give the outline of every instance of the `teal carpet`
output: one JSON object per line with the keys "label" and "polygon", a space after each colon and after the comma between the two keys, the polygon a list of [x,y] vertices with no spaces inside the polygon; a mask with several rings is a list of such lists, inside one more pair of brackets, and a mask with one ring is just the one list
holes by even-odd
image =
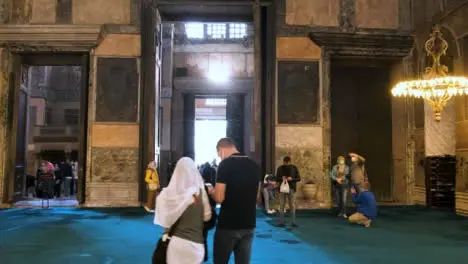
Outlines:
{"label": "teal carpet", "polygon": [[[435,211],[423,208],[388,207],[379,209],[379,218],[370,229],[352,225],[341,219],[336,218],[331,211],[307,211],[298,213],[298,229],[292,230],[275,227],[272,219],[259,212],[253,251],[252,264],[296,263],[305,264],[311,263],[326,264],[332,263],[345,264],[359,263],[364,264],[406,263],[443,264],[468,263],[468,219],[456,216],[451,213]],[[152,224],[152,216],[138,209],[10,209],[0,211],[0,263],[5,264],[35,263],[42,264],[121,264],[129,264],[150,263],[151,254],[162,230]]]}

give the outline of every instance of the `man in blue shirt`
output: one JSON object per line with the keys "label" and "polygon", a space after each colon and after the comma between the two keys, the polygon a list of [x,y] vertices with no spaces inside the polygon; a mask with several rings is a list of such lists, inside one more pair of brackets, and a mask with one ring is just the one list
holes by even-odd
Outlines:
{"label": "man in blue shirt", "polygon": [[369,183],[365,183],[361,185],[361,191],[358,193],[354,186],[351,188],[352,198],[353,202],[359,206],[357,212],[349,217],[349,222],[358,224],[362,225],[366,227],[370,227],[371,223],[376,217],[377,213],[377,209],[376,200],[374,195],[369,189]]}

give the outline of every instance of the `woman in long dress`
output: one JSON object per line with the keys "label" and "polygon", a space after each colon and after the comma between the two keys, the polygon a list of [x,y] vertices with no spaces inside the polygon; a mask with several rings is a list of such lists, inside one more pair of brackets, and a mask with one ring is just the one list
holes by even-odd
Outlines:
{"label": "woman in long dress", "polygon": [[163,189],[156,199],[156,206],[154,223],[165,228],[167,233],[170,228],[173,228],[173,234],[170,240],[167,252],[167,264],[199,264],[203,262],[204,256],[204,239],[203,234],[204,222],[210,220],[212,213],[207,194],[204,187],[204,182],[195,164],[192,159],[185,157],[177,162],[172,178],[167,187]]}

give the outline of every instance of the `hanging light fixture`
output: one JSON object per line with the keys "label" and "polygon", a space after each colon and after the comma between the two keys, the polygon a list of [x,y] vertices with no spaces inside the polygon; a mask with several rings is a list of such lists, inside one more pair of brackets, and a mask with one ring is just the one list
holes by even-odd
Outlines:
{"label": "hanging light fixture", "polygon": [[418,80],[404,81],[397,84],[391,91],[393,96],[398,97],[405,97],[422,98],[428,103],[434,112],[436,121],[441,121],[441,114],[445,107],[452,97],[459,95],[468,95],[468,78],[464,77],[448,76],[448,67],[441,64],[440,60],[441,56],[445,55],[448,48],[448,44],[440,31],[439,26],[435,26],[429,38],[425,44],[425,48],[427,55],[432,57],[433,62],[431,67],[427,67],[423,76],[423,79]]}

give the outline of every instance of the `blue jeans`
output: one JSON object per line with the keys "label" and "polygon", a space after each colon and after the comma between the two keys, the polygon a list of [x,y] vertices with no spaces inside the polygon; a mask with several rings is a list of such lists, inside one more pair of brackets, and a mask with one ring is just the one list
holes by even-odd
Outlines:
{"label": "blue jeans", "polygon": [[289,208],[291,215],[293,224],[296,224],[296,191],[291,189],[289,193],[279,193],[280,206],[279,219],[280,224],[284,224],[284,212],[286,200],[287,199],[289,204]]}
{"label": "blue jeans", "polygon": [[214,242],[214,255],[213,259],[215,264],[228,264],[230,257],[232,252],[234,252],[235,262],[237,264],[250,264],[252,245],[254,233],[254,229],[247,229],[235,230],[221,229],[217,228],[215,233]]}
{"label": "blue jeans", "polygon": [[336,184],[334,188],[335,190],[335,197],[339,211],[340,214],[346,214],[346,206],[348,191],[348,185]]}
{"label": "blue jeans", "polygon": [[268,212],[271,208],[272,210],[272,201],[274,201],[275,193],[274,194],[274,189],[263,188],[264,206],[265,211],[267,211]]}

